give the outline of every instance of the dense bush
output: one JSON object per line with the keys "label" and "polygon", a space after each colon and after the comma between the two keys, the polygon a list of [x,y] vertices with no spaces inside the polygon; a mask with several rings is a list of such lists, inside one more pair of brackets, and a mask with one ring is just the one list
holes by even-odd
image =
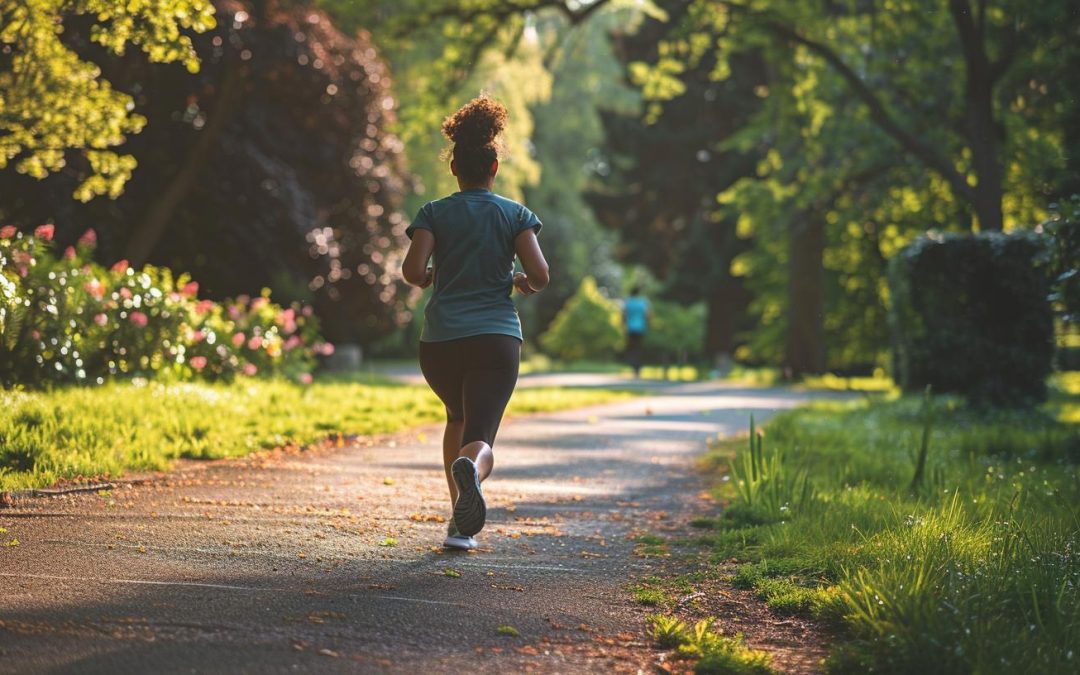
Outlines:
{"label": "dense bush", "polygon": [[215,379],[229,379],[235,375],[280,374],[306,380],[314,363],[314,353],[328,353],[333,347],[318,340],[318,326],[309,308],[297,305],[285,309],[269,302],[269,291],[254,300],[243,296],[222,304],[197,298],[198,284],[184,275],[175,278],[169,270],[148,265],[137,271],[124,260],[107,270],[89,259],[97,240],[91,229],[58,257],[52,248],[52,225],[44,225],[28,236],[9,226],[0,229],[0,384],[102,383],[110,377],[128,375]]}
{"label": "dense bush", "polygon": [[1045,378],[1050,372],[1054,345],[1045,242],[1035,233],[1023,233],[937,234],[923,236],[901,251],[890,263],[889,277],[892,302],[890,316],[897,379],[907,391],[932,385],[936,392],[957,392],[974,400],[996,404],[1016,404],[1045,399]]}
{"label": "dense bush", "polygon": [[705,335],[706,315],[704,303],[686,305],[665,301],[652,301],[652,315],[644,341],[646,358],[666,363],[675,362],[685,363],[699,361],[703,353]]}
{"label": "dense bush", "polygon": [[601,293],[592,277],[586,277],[574,294],[557,314],[548,331],[540,337],[541,346],[550,356],[568,361],[587,360],[612,360],[622,348],[623,339],[619,308],[614,302]]}

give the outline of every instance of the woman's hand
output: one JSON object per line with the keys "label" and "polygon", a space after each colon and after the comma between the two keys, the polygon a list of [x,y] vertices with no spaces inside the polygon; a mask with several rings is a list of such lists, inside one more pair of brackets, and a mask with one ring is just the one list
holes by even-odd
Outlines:
{"label": "woman's hand", "polygon": [[528,296],[537,292],[529,286],[527,274],[521,273],[516,273],[513,278],[513,284],[521,294]]}
{"label": "woman's hand", "polygon": [[416,285],[421,289],[424,289],[431,285],[433,278],[433,268],[429,266],[426,269],[425,277],[422,282]]}

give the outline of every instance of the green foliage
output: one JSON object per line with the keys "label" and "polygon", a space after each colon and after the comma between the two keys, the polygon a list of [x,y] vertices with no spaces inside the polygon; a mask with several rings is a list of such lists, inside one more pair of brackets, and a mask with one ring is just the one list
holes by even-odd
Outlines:
{"label": "green foliage", "polygon": [[649,327],[644,340],[645,351],[649,358],[659,358],[666,362],[674,362],[699,361],[704,351],[706,311],[703,303],[687,305],[661,300],[650,301],[653,315],[649,322]]}
{"label": "green foliage", "polygon": [[[815,498],[805,507],[792,510],[782,522],[747,522],[725,517],[715,541],[717,555],[758,562],[737,567],[735,584],[753,589],[775,609],[843,623],[845,636],[829,663],[833,672],[1070,672],[1070,650],[1080,637],[1080,556],[1074,555],[1080,536],[1075,505],[1080,497],[1080,468],[1069,462],[1069,449],[1080,437],[1080,425],[1058,421],[1044,412],[964,408],[951,398],[934,399],[934,450],[926,460],[928,481],[917,494],[908,490],[923,432],[926,402],[916,396],[896,400],[825,404],[779,415],[767,426],[767,437],[789,472],[806,471],[815,486]],[[1053,381],[1069,389],[1055,393],[1069,413],[1048,410],[1067,420],[1080,409],[1080,386],[1060,378]],[[730,465],[739,463],[736,453],[742,442],[727,442],[718,450]],[[719,495],[743,504],[737,486],[723,482]]]}
{"label": "green foliage", "polygon": [[[0,390],[0,491],[32,487],[46,487],[61,479],[106,475],[117,478],[127,471],[167,470],[176,458],[210,459],[241,456],[267,448],[303,446],[325,440],[328,435],[343,443],[342,435],[369,435],[393,433],[444,419],[445,409],[427,386],[405,386],[327,377],[306,386],[279,379],[245,379],[230,383],[174,383],[136,378],[129,382],[113,381],[98,387],[59,387],[49,391]],[[516,391],[508,409],[511,414],[552,411],[631,398],[632,394],[596,389],[526,389]]]}
{"label": "green foliage", "polygon": [[185,30],[203,31],[215,26],[213,4],[208,0],[169,0],[165,2],[115,2],[108,0],[83,0],[73,3],[56,0],[28,0],[24,2],[6,2],[0,10],[0,45],[3,55],[0,71],[0,170],[13,163],[16,171],[40,179],[66,168],[70,150],[82,157],[76,167],[86,175],[73,194],[82,202],[103,194],[118,197],[136,164],[134,157],[107,150],[124,142],[126,135],[138,133],[147,120],[131,111],[135,103],[130,96],[114,90],[95,63],[83,59],[71,43],[95,43],[112,55],[123,55],[129,44],[138,47],[154,63],[178,62],[194,73],[200,64]]}
{"label": "green foliage", "polygon": [[174,379],[229,379],[238,374],[274,374],[307,379],[315,363],[315,353],[332,351],[332,346],[319,341],[317,322],[308,306],[281,307],[270,302],[268,290],[253,300],[244,296],[223,305],[197,298],[198,284],[184,275],[174,278],[169,270],[148,265],[137,271],[124,260],[107,270],[89,260],[97,239],[91,230],[59,257],[52,252],[52,225],[40,226],[34,235],[25,235],[8,226],[0,230],[0,276],[14,285],[7,314],[18,319],[0,322],[0,383],[5,385],[59,383],[100,384],[113,376],[159,376]]}
{"label": "green foliage", "polygon": [[717,633],[713,628],[714,618],[703,619],[691,627],[676,618],[662,615],[654,615],[649,618],[651,632],[658,647],[666,649],[675,649],[677,657],[695,660],[694,672],[700,674],[733,675],[769,674],[775,672],[771,666],[771,660],[767,653],[746,647],[741,633],[731,637]]}
{"label": "green foliage", "polygon": [[1059,309],[1067,323],[1080,325],[1080,262],[1080,195],[1074,195],[1063,203],[1052,205],[1050,217],[1042,224],[1042,229],[1051,236],[1051,270],[1053,277],[1051,300]]}
{"label": "green foliage", "polygon": [[751,415],[748,452],[739,453],[732,464],[731,472],[740,501],[740,506],[749,511],[742,517],[755,517],[761,522],[774,522],[790,517],[791,513],[809,506],[814,498],[814,490],[807,471],[793,471],[781,453],[771,446],[767,453],[764,449],[764,437],[756,428]]}
{"label": "green foliage", "polygon": [[623,339],[619,308],[614,302],[601,293],[592,277],[586,277],[574,294],[556,316],[549,329],[539,340],[545,351],[554,357],[569,361],[590,359],[601,360],[612,360],[621,348]]}
{"label": "green foliage", "polygon": [[890,268],[891,314],[898,383],[908,392],[931,385],[937,393],[958,393],[980,401],[1008,404],[1045,400],[1045,380],[1051,369],[1054,345],[1052,317],[1043,240],[1029,233],[987,234],[924,236],[895,256]]}

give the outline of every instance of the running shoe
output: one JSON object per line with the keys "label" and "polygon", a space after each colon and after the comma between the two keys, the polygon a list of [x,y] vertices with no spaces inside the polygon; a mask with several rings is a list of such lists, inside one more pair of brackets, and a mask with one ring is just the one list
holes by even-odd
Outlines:
{"label": "running shoe", "polygon": [[458,488],[458,497],[453,510],[453,518],[459,530],[463,535],[471,537],[480,531],[484,526],[486,518],[486,505],[482,491],[477,467],[474,461],[466,457],[460,457],[451,465],[451,472]]}
{"label": "running shoe", "polygon": [[447,528],[447,536],[443,543],[445,548],[464,550],[472,550],[478,547],[477,541],[473,537],[465,536],[459,532],[453,519],[451,519]]}

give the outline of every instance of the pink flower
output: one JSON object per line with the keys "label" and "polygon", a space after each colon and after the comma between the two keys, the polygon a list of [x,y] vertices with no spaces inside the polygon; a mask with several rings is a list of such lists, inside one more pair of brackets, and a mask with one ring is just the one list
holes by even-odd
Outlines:
{"label": "pink flower", "polygon": [[257,368],[254,364],[250,363],[246,363],[243,367],[243,373],[248,376],[254,376],[257,372]]}
{"label": "pink flower", "polygon": [[305,305],[302,309],[301,311],[303,315],[303,316],[308,317],[312,316],[313,310],[311,306]]}
{"label": "pink flower", "polygon": [[191,281],[184,285],[181,292],[184,296],[193,297],[197,294],[199,288],[199,284],[195,281]]}
{"label": "pink flower", "polygon": [[76,252],[73,246],[68,246],[64,251],[63,255],[64,259],[69,260],[73,260],[76,256]]}
{"label": "pink flower", "polygon": [[145,327],[148,322],[148,318],[146,314],[142,312],[136,311],[129,314],[129,320],[134,324],[141,327]]}
{"label": "pink flower", "polygon": [[126,299],[132,299],[133,295],[130,289],[126,287],[121,287],[119,290],[120,296]]}
{"label": "pink flower", "polygon": [[283,350],[288,351],[300,346],[302,340],[297,336],[292,334],[283,344]]}
{"label": "pink flower", "polygon": [[111,271],[116,273],[123,274],[127,271],[129,267],[129,263],[126,259],[122,259],[118,261],[111,267]]}
{"label": "pink flower", "polygon": [[235,319],[239,318],[240,314],[240,307],[237,305],[228,305],[228,313],[231,319]]}
{"label": "pink flower", "polygon": [[253,336],[247,343],[248,349],[253,350],[258,350],[262,345],[263,341],[260,336]]}
{"label": "pink flower", "polygon": [[241,332],[242,333],[237,333],[233,335],[231,340],[234,346],[239,347],[243,345],[245,341],[245,335]]}
{"label": "pink flower", "polygon": [[269,303],[269,300],[265,297],[257,297],[251,304],[251,309],[256,310],[260,309]]}
{"label": "pink flower", "polygon": [[34,236],[47,241],[51,241],[54,235],[55,227],[53,224],[44,224],[36,228],[34,232]]}
{"label": "pink flower", "polygon": [[201,371],[207,364],[207,358],[203,356],[194,356],[189,361],[190,365],[197,371]]}
{"label": "pink flower", "polygon": [[17,227],[10,225],[6,225],[0,228],[0,238],[6,239],[13,238],[17,233]]}
{"label": "pink flower", "polygon": [[85,231],[78,241],[78,245],[92,248],[96,246],[97,242],[97,236],[95,231],[92,228]]}
{"label": "pink flower", "polygon": [[313,376],[309,373],[304,373],[299,376],[299,380],[302,384],[306,385],[310,385],[313,381]]}
{"label": "pink flower", "polygon": [[331,356],[334,352],[334,347],[332,343],[323,343],[315,344],[314,349],[315,353],[325,356]]}
{"label": "pink flower", "polygon": [[105,289],[99,280],[94,278],[89,281],[85,282],[83,286],[86,291],[99,300],[103,298]]}
{"label": "pink flower", "polygon": [[209,300],[202,300],[197,303],[195,308],[196,314],[202,315],[210,311],[214,305],[213,301]]}
{"label": "pink flower", "polygon": [[250,301],[250,296],[246,294],[241,294],[236,297],[235,300],[239,305],[246,306]]}
{"label": "pink flower", "polygon": [[203,330],[198,330],[192,333],[191,338],[193,342],[200,342],[205,339],[205,334]]}
{"label": "pink flower", "polygon": [[94,316],[94,323],[100,327],[104,327],[108,322],[108,318],[106,314],[102,313],[99,313]]}

